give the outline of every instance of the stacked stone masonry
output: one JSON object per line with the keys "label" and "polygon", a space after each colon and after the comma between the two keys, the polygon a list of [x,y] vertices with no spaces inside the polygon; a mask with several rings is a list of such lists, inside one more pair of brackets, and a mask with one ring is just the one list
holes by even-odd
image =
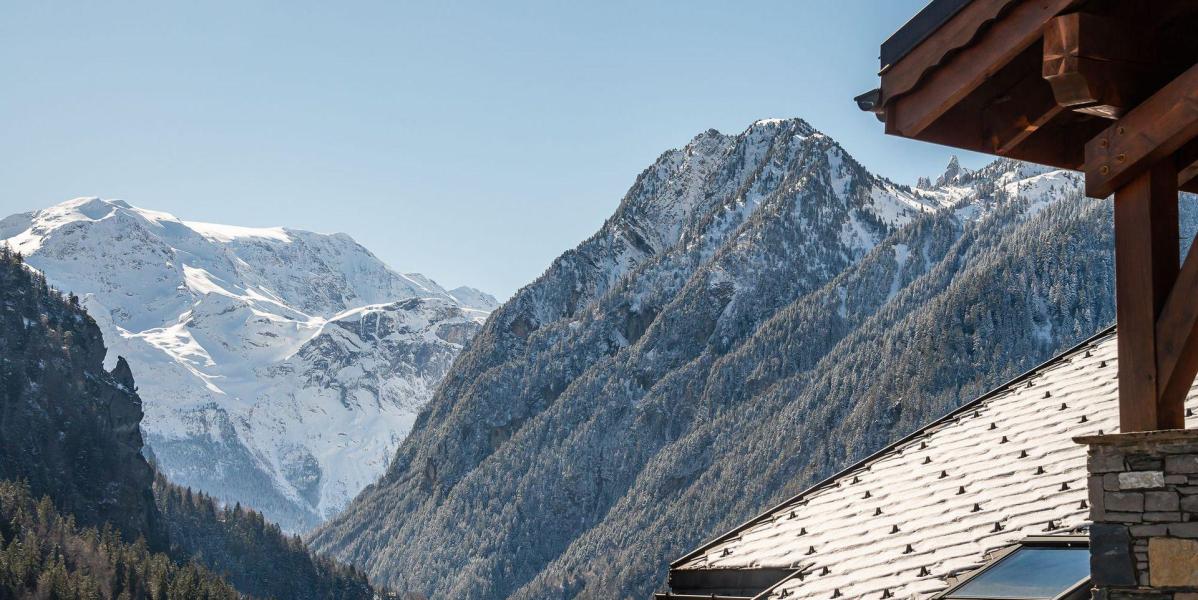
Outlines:
{"label": "stacked stone masonry", "polygon": [[1091,514],[1091,568],[1095,600],[1198,600],[1198,430],[1174,430],[1077,438],[1077,442],[1089,445],[1089,499]]}

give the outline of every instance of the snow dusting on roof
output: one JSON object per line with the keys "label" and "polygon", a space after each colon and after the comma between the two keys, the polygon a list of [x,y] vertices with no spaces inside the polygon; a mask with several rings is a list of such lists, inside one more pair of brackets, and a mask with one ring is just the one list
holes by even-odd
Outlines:
{"label": "snow dusting on roof", "polygon": [[[1074,530],[1088,526],[1086,448],[1071,441],[1076,436],[1118,431],[1116,336],[1113,328],[926,427],[896,444],[787,501],[672,565],[674,569],[792,568],[795,573],[759,596],[764,599],[925,598],[948,587],[945,578],[982,565],[986,554],[1030,536]],[[1186,406],[1195,407],[1196,393],[1192,390]]]}

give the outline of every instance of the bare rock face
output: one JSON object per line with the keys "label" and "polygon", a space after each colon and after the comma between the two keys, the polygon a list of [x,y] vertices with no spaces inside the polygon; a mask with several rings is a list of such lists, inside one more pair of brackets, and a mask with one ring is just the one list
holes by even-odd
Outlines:
{"label": "bare rock face", "polygon": [[63,511],[74,515],[81,524],[98,526],[111,522],[131,540],[141,535],[152,541],[161,538],[150,488],[154,476],[150,466],[141,455],[142,441],[139,425],[143,410],[128,364],[120,358],[111,373],[102,367],[106,351],[99,327],[73,300],[64,300],[60,293],[49,288],[41,276],[25,268],[14,255],[5,252],[0,260],[0,380],[0,479],[27,480],[34,496],[50,495]]}

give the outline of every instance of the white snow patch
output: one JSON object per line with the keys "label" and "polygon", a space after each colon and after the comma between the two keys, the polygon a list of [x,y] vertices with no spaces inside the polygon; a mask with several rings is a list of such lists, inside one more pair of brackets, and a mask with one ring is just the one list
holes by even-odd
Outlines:
{"label": "white snow patch", "polygon": [[193,221],[183,221],[186,226],[206,237],[217,242],[230,242],[244,238],[255,238],[266,239],[284,242],[290,242],[291,238],[282,227],[259,228],[217,224]]}

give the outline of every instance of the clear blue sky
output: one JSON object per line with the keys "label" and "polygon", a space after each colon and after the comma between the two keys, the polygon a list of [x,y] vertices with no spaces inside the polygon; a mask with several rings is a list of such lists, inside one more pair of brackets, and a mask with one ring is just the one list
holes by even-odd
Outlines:
{"label": "clear blue sky", "polygon": [[77,196],[102,196],[173,213],[184,219],[347,232],[398,269],[423,272],[449,287],[467,283],[504,297],[540,274],[553,258],[597,229],[641,170],[667,148],[678,147],[708,127],[737,133],[759,118],[800,116],[832,136],[874,171],[903,182],[940,171],[950,153],[941,148],[885,137],[877,120],[857,110],[850,98],[876,85],[878,44],[923,5],[923,0],[515,2],[292,2],[159,0],[107,2],[7,2],[0,11],[0,214],[31,210]]}

